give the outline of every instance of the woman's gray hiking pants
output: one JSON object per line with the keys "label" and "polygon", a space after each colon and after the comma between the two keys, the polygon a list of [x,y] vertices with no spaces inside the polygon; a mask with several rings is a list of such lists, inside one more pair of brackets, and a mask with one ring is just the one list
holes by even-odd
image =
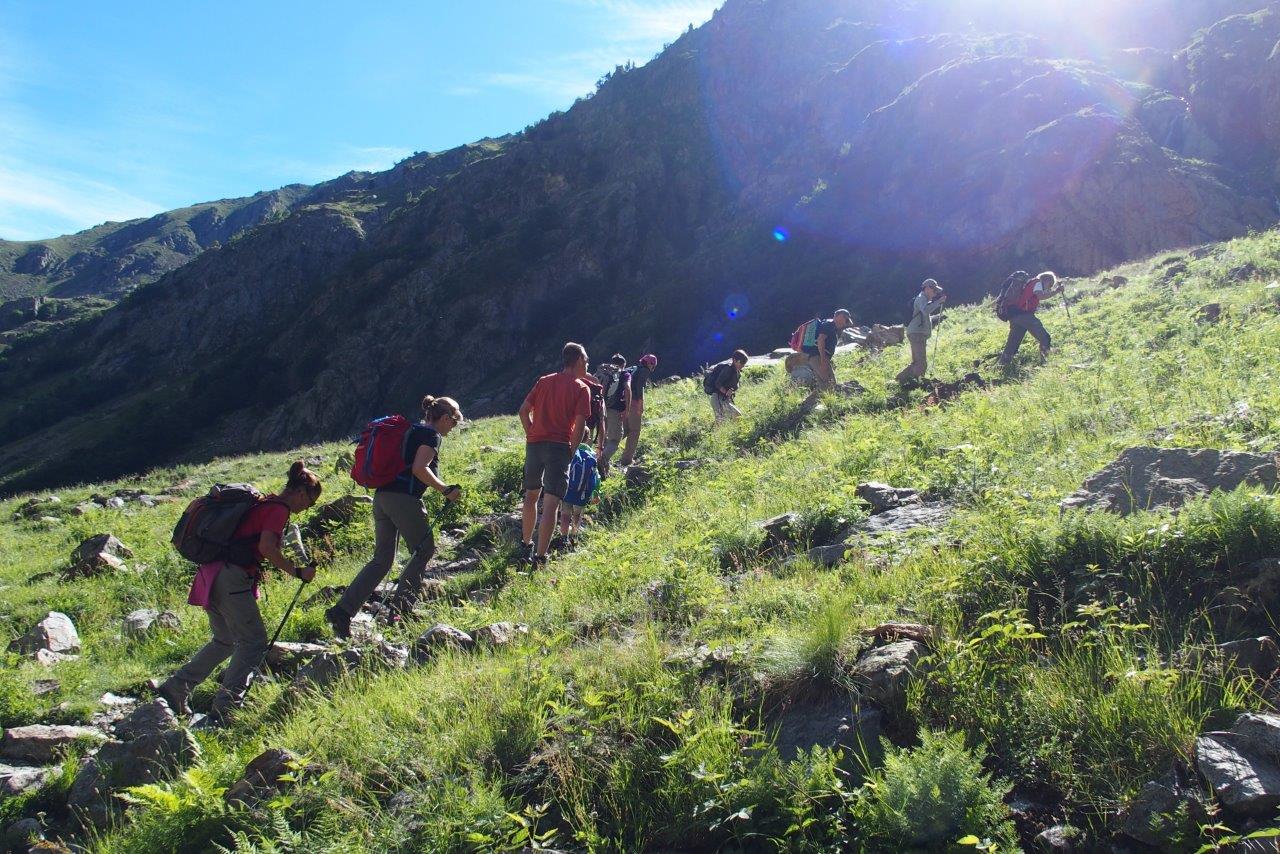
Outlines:
{"label": "woman's gray hiking pants", "polygon": [[389,572],[395,560],[397,548],[397,537],[402,538],[411,556],[401,572],[392,600],[393,607],[401,611],[411,609],[420,594],[426,564],[434,554],[433,535],[421,500],[411,495],[380,490],[375,493],[373,505],[375,548],[373,557],[361,570],[346,589],[337,606],[349,616],[355,616]]}
{"label": "woman's gray hiking pants", "polygon": [[253,672],[267,651],[269,640],[254,594],[255,577],[239,565],[227,564],[219,571],[210,591],[209,602],[206,608],[213,638],[166,682],[167,689],[176,696],[186,699],[197,685],[202,682],[225,660],[231,659],[220,680],[220,688],[211,705],[215,716],[224,714],[242,702]]}
{"label": "woman's gray hiking pants", "polygon": [[1017,353],[1025,337],[1029,332],[1039,344],[1042,356],[1047,356],[1051,347],[1051,337],[1035,313],[1029,312],[1018,312],[1009,316],[1009,330],[1007,342],[999,360],[1001,364],[1008,364]]}

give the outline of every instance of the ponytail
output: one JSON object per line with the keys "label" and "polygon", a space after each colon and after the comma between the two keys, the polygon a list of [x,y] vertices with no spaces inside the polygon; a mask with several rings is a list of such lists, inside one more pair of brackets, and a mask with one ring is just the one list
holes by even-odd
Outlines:
{"label": "ponytail", "polygon": [[421,404],[424,420],[428,423],[432,423],[446,415],[450,415],[460,422],[462,417],[459,404],[453,399],[449,397],[435,397],[427,394],[422,400]]}
{"label": "ponytail", "polygon": [[302,460],[297,460],[290,466],[287,477],[287,482],[284,491],[295,490],[305,491],[310,496],[318,498],[322,490],[322,485],[318,476],[306,467]]}

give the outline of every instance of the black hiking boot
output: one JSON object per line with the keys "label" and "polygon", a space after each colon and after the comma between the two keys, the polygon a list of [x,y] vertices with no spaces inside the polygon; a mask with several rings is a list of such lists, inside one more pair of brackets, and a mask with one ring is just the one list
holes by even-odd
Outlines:
{"label": "black hiking boot", "polygon": [[548,561],[548,555],[532,555],[529,560],[529,566],[530,572],[545,568]]}
{"label": "black hiking boot", "polygon": [[349,640],[351,636],[351,616],[336,605],[325,610],[324,615],[335,637],[341,640]]}
{"label": "black hiking boot", "polygon": [[175,715],[189,718],[193,713],[186,697],[178,693],[170,682],[166,681],[158,686],[155,691],[157,697],[164,701]]}

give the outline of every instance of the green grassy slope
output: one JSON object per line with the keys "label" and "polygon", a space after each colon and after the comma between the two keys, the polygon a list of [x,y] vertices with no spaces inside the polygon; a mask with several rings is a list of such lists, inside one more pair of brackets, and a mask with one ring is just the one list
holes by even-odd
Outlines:
{"label": "green grassy slope", "polygon": [[[550,847],[596,849],[896,850],[1018,844],[1003,798],[1013,786],[1102,840],[1138,787],[1188,757],[1195,734],[1269,704],[1260,687],[1190,653],[1213,642],[1275,632],[1271,625],[1220,619],[1201,594],[1223,568],[1280,551],[1280,506],[1270,497],[1244,493],[1205,501],[1176,516],[1060,517],[1056,502],[1125,447],[1142,444],[1274,450],[1280,435],[1280,396],[1276,381],[1280,299],[1280,232],[1267,232],[1170,265],[1171,255],[1123,268],[1125,287],[1074,281],[1070,320],[1058,302],[1041,313],[1060,346],[1043,368],[1027,354],[1005,375],[983,365],[990,386],[929,407],[920,391],[901,401],[888,390],[906,352],[843,356],[836,370],[870,389],[864,396],[828,399],[795,430],[786,431],[802,399],[774,369],[752,368],[738,400],[747,417],[716,429],[696,379],[654,390],[642,450],[654,481],[640,492],[606,481],[611,516],[594,524],[582,547],[531,578],[509,570],[501,553],[448,583],[450,592],[388,638],[406,644],[435,621],[470,629],[505,618],[530,625],[528,640],[492,653],[446,655],[400,672],[356,674],[330,694],[284,700],[280,685],[264,684],[232,730],[202,737],[201,766],[131,811],[132,821],[92,840],[97,851],[204,850],[215,844],[247,850],[513,850],[542,837]],[[0,617],[15,636],[52,608],[71,614],[81,632],[85,655],[48,671],[16,660],[0,676],[0,724],[85,719],[105,690],[124,694],[176,667],[206,637],[201,614],[184,605],[188,569],[166,543],[181,503],[71,517],[65,511],[94,492],[235,479],[275,487],[292,456],[318,457],[328,500],[355,487],[333,469],[341,444],[153,472],[138,480],[62,490],[57,522],[8,521],[23,498],[0,503]],[[789,763],[768,746],[772,721],[798,699],[849,690],[848,666],[867,643],[858,630],[902,616],[940,628],[935,654],[910,693],[908,742],[866,784],[856,762],[817,750]],[[875,541],[834,569],[757,558],[758,520],[797,510],[810,530],[866,514],[853,490],[867,479],[920,489],[957,507],[946,527]],[[522,446],[514,418],[481,420],[446,442],[441,468],[469,492],[459,520],[516,506],[494,488],[511,480]],[[218,794],[264,746],[286,746],[329,769],[259,812],[227,809]],[[932,376],[957,378],[1002,345],[1004,328],[985,307],[957,307],[940,330]],[[80,539],[109,530],[137,552],[128,575],[70,582],[30,577],[59,567]],[[346,584],[371,551],[370,522],[362,517],[329,542],[318,584]],[[172,607],[184,616],[181,631],[142,641],[118,640],[120,616],[136,607]],[[1226,831],[1182,826],[1170,818],[1168,850],[1191,850]],[[286,638],[324,638],[320,604],[295,611]],[[275,581],[263,606],[269,625],[283,615],[291,584]],[[690,653],[702,646],[732,649],[723,668],[703,668]],[[1222,322],[1198,324],[1197,307],[1220,301]],[[35,698],[31,681],[53,676],[60,690]],[[56,809],[56,789],[24,807]]]}

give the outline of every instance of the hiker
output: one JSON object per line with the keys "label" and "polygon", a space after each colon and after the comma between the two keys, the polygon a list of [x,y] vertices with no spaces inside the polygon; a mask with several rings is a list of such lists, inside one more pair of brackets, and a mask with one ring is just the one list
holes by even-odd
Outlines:
{"label": "hiker", "polygon": [[852,317],[848,309],[838,309],[830,319],[824,320],[816,318],[803,325],[793,333],[793,341],[801,346],[792,348],[805,353],[809,358],[810,367],[816,377],[819,388],[832,388],[836,383],[832,361],[839,342],[841,331],[853,325]]}
{"label": "hiker", "polygon": [[570,465],[567,489],[561,507],[559,528],[561,541],[564,547],[570,549],[576,545],[576,539],[580,530],[585,509],[595,498],[600,486],[600,478],[598,472],[597,456],[587,444],[581,444],[578,449]]}
{"label": "hiker", "polygon": [[224,552],[225,558],[201,564],[189,589],[188,604],[205,608],[213,637],[156,690],[175,714],[188,716],[192,713],[188,702],[191,692],[228,658],[230,662],[224,670],[209,713],[209,723],[220,724],[242,703],[254,671],[268,651],[269,639],[257,602],[260,582],[264,579],[263,561],[268,561],[286,574],[308,583],[315,577],[315,565],[298,565],[284,555],[280,547],[286,524],[292,514],[305,511],[315,504],[323,490],[318,476],[298,460],[289,467],[286,484],[280,493],[261,497],[244,511]]}
{"label": "hiker", "polygon": [[589,372],[582,380],[588,385],[590,397],[590,413],[586,422],[585,438],[592,440],[588,443],[594,447],[594,455],[597,460],[602,453],[605,440],[606,422],[604,392],[603,385]]}
{"label": "hiker", "polygon": [[929,278],[924,281],[920,292],[914,299],[912,305],[912,316],[905,330],[911,352],[911,363],[896,376],[896,381],[901,385],[905,385],[911,381],[923,377],[927,370],[927,344],[933,330],[934,315],[940,311],[947,298],[945,292],[935,279]]}
{"label": "hiker", "polygon": [[734,405],[733,400],[740,382],[741,374],[750,358],[744,350],[736,350],[732,355],[730,361],[716,366],[704,376],[703,386],[717,423],[727,418],[731,419],[740,417],[742,413]]}
{"label": "hiker", "polygon": [[631,401],[625,422],[626,428],[626,439],[622,455],[619,460],[621,465],[628,466],[634,462],[643,421],[644,405],[644,392],[658,363],[657,355],[647,354],[640,358],[637,365],[629,369]]}
{"label": "hiker", "polygon": [[434,535],[421,499],[429,487],[441,493],[446,501],[455,502],[461,498],[461,488],[448,485],[438,476],[441,439],[462,421],[460,407],[453,398],[427,396],[420,402],[424,418],[409,429],[403,440],[403,470],[390,482],[375,489],[372,509],[375,539],[373,556],[354,578],[336,604],[326,610],[323,615],[338,639],[351,638],[350,624],[391,569],[396,557],[398,539],[402,539],[409,553],[386,609],[393,620],[412,609],[420,593],[426,565],[435,552]]}
{"label": "hiker", "polygon": [[1051,337],[1035,313],[1043,299],[1062,293],[1063,288],[1054,272],[1046,271],[1018,286],[1016,282],[1008,283],[1002,290],[996,306],[997,316],[1009,322],[1009,332],[1005,346],[999,358],[999,365],[1008,366],[1016,355],[1026,335],[1030,333],[1039,344],[1042,363],[1047,357],[1051,348]]}
{"label": "hiker", "polygon": [[602,477],[607,477],[611,458],[617,451],[622,441],[624,424],[632,402],[631,387],[631,374],[626,371],[626,358],[620,354],[614,354],[607,363],[602,364],[595,375],[603,388],[606,408],[605,417],[605,441],[598,459],[599,470]]}
{"label": "hiker", "polygon": [[[590,410],[590,389],[583,380],[587,372],[587,354],[582,345],[570,341],[562,348],[562,371],[539,377],[519,409],[519,416],[526,435],[526,449],[523,479],[524,497],[522,512],[522,545],[528,551],[530,564],[535,568],[545,564],[558,508],[567,490],[569,470],[575,449],[581,444]],[[539,492],[542,496],[542,518],[547,524],[537,525]],[[535,526],[537,530],[537,543],[533,542]]]}

